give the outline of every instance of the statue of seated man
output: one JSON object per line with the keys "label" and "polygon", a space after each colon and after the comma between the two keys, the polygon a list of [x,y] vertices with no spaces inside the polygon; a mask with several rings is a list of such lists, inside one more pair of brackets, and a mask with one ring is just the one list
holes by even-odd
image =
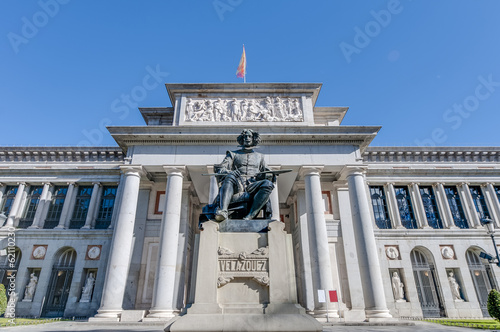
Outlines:
{"label": "statue of seated man", "polygon": [[242,198],[250,203],[247,215],[242,218],[248,220],[254,219],[269,200],[270,195],[274,187],[274,182],[277,178],[272,174],[261,173],[261,172],[270,171],[266,166],[263,155],[252,149],[260,143],[260,137],[258,133],[250,129],[246,129],[238,136],[237,140],[242,149],[235,151],[228,151],[222,163],[215,168],[220,186],[219,190],[218,205],[215,211],[215,220],[220,222],[228,218],[228,209],[230,204]]}

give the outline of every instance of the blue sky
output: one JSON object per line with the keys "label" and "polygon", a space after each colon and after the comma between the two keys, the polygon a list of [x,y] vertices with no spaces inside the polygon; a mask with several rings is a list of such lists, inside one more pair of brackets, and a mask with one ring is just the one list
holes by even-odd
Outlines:
{"label": "blue sky", "polygon": [[55,0],[26,1],[2,0],[0,4],[0,106],[3,132],[0,145],[116,145],[104,127],[108,125],[144,125],[137,107],[171,106],[163,83],[218,82],[242,82],[234,75],[245,43],[247,53],[247,82],[319,82],[324,83],[316,106],[346,106],[350,108],[342,125],[381,125],[382,129],[372,146],[409,146],[426,145],[449,146],[500,146],[498,130],[500,119],[500,0],[385,1],[365,0],[306,1],[216,0],[191,1]]}

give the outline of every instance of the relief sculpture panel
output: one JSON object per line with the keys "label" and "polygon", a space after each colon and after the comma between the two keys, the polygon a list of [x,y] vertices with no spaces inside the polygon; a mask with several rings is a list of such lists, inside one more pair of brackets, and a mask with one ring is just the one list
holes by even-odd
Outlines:
{"label": "relief sculpture panel", "polygon": [[268,97],[262,98],[233,98],[229,99],[215,98],[187,98],[185,112],[185,121],[190,122],[201,122],[205,121],[212,122],[299,122],[304,121],[303,110],[300,99],[296,97]]}

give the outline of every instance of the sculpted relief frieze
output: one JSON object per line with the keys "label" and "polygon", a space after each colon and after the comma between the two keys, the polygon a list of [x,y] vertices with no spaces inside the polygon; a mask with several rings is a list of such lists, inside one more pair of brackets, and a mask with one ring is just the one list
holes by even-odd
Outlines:
{"label": "sculpted relief frieze", "polygon": [[186,101],[185,116],[185,121],[190,122],[294,122],[299,122],[304,121],[303,110],[301,103],[300,98],[294,97],[285,98],[279,97],[251,98],[233,98],[229,99],[217,98],[192,98],[188,97]]}

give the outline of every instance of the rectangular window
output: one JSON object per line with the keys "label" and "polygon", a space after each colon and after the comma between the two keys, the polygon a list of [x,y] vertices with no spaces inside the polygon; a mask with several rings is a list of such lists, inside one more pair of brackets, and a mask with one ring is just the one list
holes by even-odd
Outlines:
{"label": "rectangular window", "polygon": [[111,187],[103,187],[103,194],[99,208],[95,228],[98,229],[104,229],[108,228],[111,222],[112,214],[115,202],[117,190],[116,186]]}
{"label": "rectangular window", "polygon": [[469,188],[474,204],[476,210],[478,214],[480,219],[482,219],[486,218],[491,219],[491,216],[489,212],[488,208],[486,204],[485,198],[480,187],[481,186],[470,186]]}
{"label": "rectangular window", "polygon": [[404,186],[399,187],[394,187],[397,203],[402,225],[406,228],[410,229],[414,229],[418,228],[417,223],[415,218],[411,200],[409,193],[408,187]]}
{"label": "rectangular window", "polygon": [[332,214],[331,202],[330,195],[330,191],[322,191],[322,197],[324,205],[324,213],[327,214]]}
{"label": "rectangular window", "polygon": [[31,186],[27,198],[27,205],[23,217],[19,222],[18,228],[26,228],[32,225],[40,200],[43,188],[42,186]]}
{"label": "rectangular window", "polygon": [[75,205],[69,228],[72,229],[78,229],[84,226],[85,222],[88,212],[90,201],[93,189],[91,186],[81,186],[76,189],[78,190],[76,198]]}
{"label": "rectangular window", "polygon": [[15,199],[18,190],[18,186],[7,186],[6,190],[4,194],[4,198],[2,206],[1,211],[5,216],[8,216],[9,214]]}
{"label": "rectangular window", "polygon": [[379,229],[391,229],[392,227],[390,219],[388,213],[386,198],[384,192],[383,186],[369,186],[370,194],[374,215],[375,223]]}
{"label": "rectangular window", "polygon": [[500,186],[494,186],[494,189],[498,200],[500,203]]}
{"label": "rectangular window", "polygon": [[458,191],[456,186],[446,186],[444,188],[447,199],[455,225],[460,228],[465,229],[470,228],[465,217],[462,205]]}
{"label": "rectangular window", "polygon": [[67,186],[56,186],[54,189],[54,194],[52,195],[52,199],[50,203],[46,219],[44,225],[44,229],[52,229],[56,227],[59,223],[68,188]]}
{"label": "rectangular window", "polygon": [[426,216],[429,226],[435,229],[442,229],[443,227],[442,221],[439,212],[436,201],[436,199],[433,188],[430,186],[423,186],[419,188]]}

